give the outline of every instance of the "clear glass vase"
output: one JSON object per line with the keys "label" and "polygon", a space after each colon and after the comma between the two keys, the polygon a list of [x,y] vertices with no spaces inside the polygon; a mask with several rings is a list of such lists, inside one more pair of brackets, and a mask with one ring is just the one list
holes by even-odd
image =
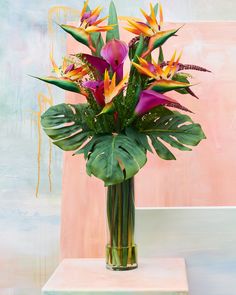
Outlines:
{"label": "clear glass vase", "polygon": [[134,186],[134,178],[131,178],[119,184],[108,186],[107,193],[107,208],[108,238],[108,242],[106,248],[106,265],[108,269],[115,270],[129,270],[137,268],[137,247],[134,240],[135,220],[135,209]]}

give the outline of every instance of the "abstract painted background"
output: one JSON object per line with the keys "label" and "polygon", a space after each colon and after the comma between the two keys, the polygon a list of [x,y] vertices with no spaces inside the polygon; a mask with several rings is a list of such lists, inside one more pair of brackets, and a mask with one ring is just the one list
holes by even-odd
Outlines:
{"label": "abstract painted background", "polygon": [[[40,294],[39,289],[53,270],[59,259],[59,241],[62,153],[53,147],[51,153],[49,143],[46,137],[40,134],[37,124],[37,116],[39,111],[38,98],[39,92],[50,98],[50,94],[46,86],[31,78],[27,74],[39,75],[49,72],[49,53],[53,39],[55,56],[58,60],[64,52],[66,43],[65,34],[58,30],[48,30],[48,12],[50,8],[64,5],[79,9],[82,5],[82,0],[60,1],[52,0],[32,1],[22,0],[18,1],[8,0],[0,0],[1,29],[0,56],[1,73],[0,78],[0,121],[1,125],[0,166],[0,285],[0,295],[19,295]],[[172,1],[162,0],[167,21],[188,22],[204,20],[208,21],[222,21],[236,20],[236,1],[208,1],[180,0]],[[138,15],[133,6],[147,8],[149,1],[133,0],[115,0],[119,13],[126,15]],[[52,18],[70,21],[76,20],[73,13],[66,9],[58,16],[55,8],[52,12]],[[35,195],[38,179],[38,142],[41,138],[40,181],[38,199]],[[53,88],[52,96],[55,103],[64,101],[64,92]],[[100,0],[93,0],[94,5],[102,4],[105,8],[103,13],[107,13],[108,1]],[[50,182],[47,174],[51,175],[52,192],[50,192]]]}
{"label": "abstract painted background", "polygon": [[[163,47],[166,59],[170,58],[174,48],[179,51],[184,47],[184,51],[181,61],[186,64],[191,63],[201,65],[212,70],[212,74],[194,73],[193,81],[195,94],[199,95],[200,99],[193,99],[187,95],[183,97],[170,91],[170,96],[184,103],[190,109],[194,111],[193,120],[201,123],[207,136],[207,140],[202,141],[200,145],[194,148],[192,152],[183,152],[172,149],[178,161],[164,161],[153,154],[148,153],[148,162],[135,178],[136,202],[137,207],[222,206],[231,206],[236,205],[236,188],[233,184],[235,183],[236,157],[235,158],[236,133],[235,118],[236,110],[234,69],[236,65],[236,59],[232,59],[235,43],[232,38],[236,29],[236,22],[191,22],[184,26],[178,34],[178,40],[172,38]],[[104,215],[106,203],[105,196],[105,190],[102,182],[95,178],[87,176],[83,156],[72,157],[72,153],[65,153],[63,172],[61,230],[62,228],[61,251],[62,257],[91,257],[104,255],[105,231],[104,233],[105,219]],[[78,49],[78,43],[72,38],[68,38],[68,52],[76,53]],[[76,94],[68,93],[66,97],[69,103],[78,103],[83,99]],[[121,30],[122,39],[127,41],[131,38],[126,31]],[[180,27],[180,23],[176,23],[171,26]],[[80,45],[79,50],[85,50]],[[226,71],[224,65],[229,65]]]}

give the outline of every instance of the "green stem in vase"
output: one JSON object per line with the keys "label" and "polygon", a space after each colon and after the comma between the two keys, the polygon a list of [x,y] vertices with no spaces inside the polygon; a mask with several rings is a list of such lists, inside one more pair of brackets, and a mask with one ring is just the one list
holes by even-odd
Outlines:
{"label": "green stem in vase", "polygon": [[121,270],[132,269],[137,267],[136,254],[136,246],[134,240],[134,219],[135,215],[134,194],[134,180],[135,179],[131,178],[119,184],[109,186],[107,192],[107,214],[109,237],[106,252],[107,267],[111,269],[117,270]]}

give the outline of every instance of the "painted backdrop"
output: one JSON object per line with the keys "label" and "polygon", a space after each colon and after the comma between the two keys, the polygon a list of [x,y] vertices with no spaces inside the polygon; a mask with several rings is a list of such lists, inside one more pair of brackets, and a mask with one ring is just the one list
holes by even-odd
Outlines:
{"label": "painted backdrop", "polygon": [[[52,102],[50,93],[45,85],[27,76],[27,74],[39,75],[49,73],[49,54],[52,39],[54,44],[55,58],[60,58],[65,51],[66,35],[54,26],[52,31],[51,22],[48,28],[48,11],[50,11],[50,18],[72,21],[76,20],[73,12],[69,13],[68,9],[52,9],[52,7],[67,6],[78,8],[82,6],[82,0],[56,0],[26,1],[0,0],[1,29],[0,58],[1,73],[0,78],[0,132],[1,136],[0,153],[0,203],[0,295],[40,294],[39,288],[43,284],[55,267],[59,260],[59,239],[62,157],[62,153],[56,149],[50,147],[47,139],[38,129],[37,120],[41,106],[46,102],[47,106]],[[167,20],[181,22],[208,20],[212,21],[235,20],[236,1],[204,0],[179,0],[173,1],[162,0]],[[115,0],[118,9],[121,14],[137,15],[134,6],[147,8],[149,1],[137,0]],[[64,92],[53,88],[52,95],[54,103],[62,102],[64,98]],[[102,0],[93,0],[93,5],[102,4],[105,8],[106,14],[108,1]],[[40,182],[38,199],[34,198],[39,175],[40,170]],[[214,63],[223,58],[218,56],[212,57]],[[229,180],[218,179],[218,181],[227,181],[230,188],[233,184]],[[235,117],[229,118],[229,123],[233,124]],[[50,192],[50,178],[53,192]],[[226,75],[231,64],[226,67]],[[38,164],[39,153],[40,157],[40,168]],[[217,129],[222,128],[218,122]],[[226,106],[218,105],[218,109]],[[219,148],[219,141],[215,144]],[[41,103],[37,104],[39,97]],[[218,76],[218,71],[213,74]],[[220,122],[221,116],[216,121]]]}
{"label": "painted backdrop", "polygon": [[[148,163],[135,178],[136,187],[136,203],[138,207],[187,206],[231,206],[236,205],[236,188],[234,184],[236,180],[236,158],[235,154],[236,142],[236,129],[235,122],[236,110],[234,69],[236,65],[236,60],[232,59],[235,41],[232,37],[236,29],[236,22],[220,23],[195,22],[186,24],[178,33],[178,37],[172,39],[163,46],[166,58],[170,59],[174,49],[178,52],[184,48],[184,53],[180,62],[197,64],[212,70],[212,73],[193,73],[195,79],[192,80],[194,91],[201,98],[198,100],[188,95],[184,96],[178,95],[173,91],[169,96],[181,102],[195,113],[192,117],[194,121],[201,123],[208,139],[202,142],[199,146],[194,148],[192,152],[173,151],[176,156],[177,161],[165,161],[150,153]],[[105,190],[102,183],[94,177],[90,178],[86,174],[83,156],[72,157],[70,153],[65,153],[63,187],[62,220],[62,257],[92,256],[100,256],[104,255],[105,231]],[[78,49],[77,41],[68,37],[68,52],[75,53]],[[68,93],[68,102],[73,103],[80,102],[82,98],[79,95]],[[131,36],[123,31],[123,39],[129,40]],[[181,24],[172,24],[171,27],[179,27]],[[81,45],[80,50],[86,50]]]}

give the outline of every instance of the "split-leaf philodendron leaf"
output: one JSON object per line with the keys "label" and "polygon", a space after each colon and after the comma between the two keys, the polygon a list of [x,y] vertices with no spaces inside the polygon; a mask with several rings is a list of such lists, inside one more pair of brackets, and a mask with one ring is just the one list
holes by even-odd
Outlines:
{"label": "split-leaf philodendron leaf", "polygon": [[105,185],[109,185],[119,183],[134,176],[144,165],[147,159],[145,149],[137,144],[133,139],[124,134],[119,134],[115,135],[107,134],[108,135],[95,136],[84,148],[77,153],[83,152],[87,160],[86,168],[89,175],[93,175],[103,180]]}
{"label": "split-leaf philodendron leaf", "polygon": [[191,148],[188,146],[196,146],[201,140],[206,138],[204,133],[200,125],[193,122],[191,118],[178,112],[175,111],[171,113],[163,116],[161,116],[161,113],[157,114],[154,120],[148,120],[141,125],[141,124],[137,126],[139,132],[143,133],[149,137],[156,152],[161,158],[167,160],[172,160],[176,158],[173,154],[164,143],[166,143],[177,149],[184,151],[191,151]]}
{"label": "split-leaf philodendron leaf", "polygon": [[46,134],[53,140],[53,144],[57,145],[60,148],[65,151],[73,151],[79,148],[93,133],[92,131],[88,130],[83,120],[83,114],[85,110],[86,106],[82,105],[72,105],[63,103],[58,105],[53,106],[46,111],[41,117],[41,123]]}

